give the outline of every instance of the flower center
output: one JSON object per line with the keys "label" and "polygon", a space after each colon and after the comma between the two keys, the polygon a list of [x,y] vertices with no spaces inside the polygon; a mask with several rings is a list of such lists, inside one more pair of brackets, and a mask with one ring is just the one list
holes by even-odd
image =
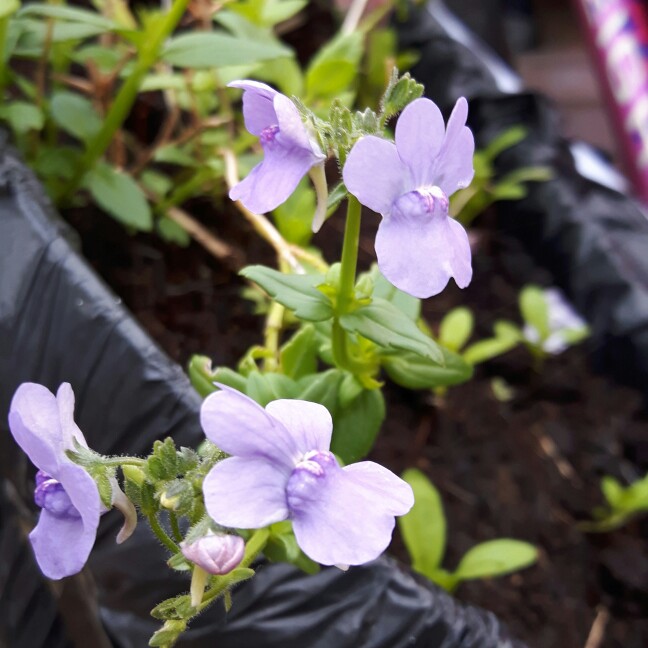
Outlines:
{"label": "flower center", "polygon": [[280,132],[280,127],[277,125],[272,125],[263,129],[260,134],[260,141],[263,147],[274,143],[277,137]]}
{"label": "flower center", "polygon": [[445,193],[440,187],[432,185],[429,185],[420,187],[413,193],[416,193],[424,206],[425,209],[429,214],[439,209],[444,212],[447,212],[449,207],[449,200]]}
{"label": "flower center", "polygon": [[286,486],[286,497],[289,510],[293,513],[305,510],[309,504],[318,499],[321,486],[330,472],[338,467],[337,461],[332,453],[327,451],[312,451],[305,454],[301,461],[294,468]]}
{"label": "flower center", "polygon": [[393,208],[402,218],[411,219],[422,224],[431,218],[448,216],[449,201],[442,189],[437,186],[428,185],[420,187],[413,191],[411,191],[400,196],[394,201]]}
{"label": "flower center", "polygon": [[34,499],[36,504],[56,517],[61,518],[79,518],[81,517],[77,509],[75,508],[61,483],[44,472],[39,470],[36,475],[36,487],[34,493]]}

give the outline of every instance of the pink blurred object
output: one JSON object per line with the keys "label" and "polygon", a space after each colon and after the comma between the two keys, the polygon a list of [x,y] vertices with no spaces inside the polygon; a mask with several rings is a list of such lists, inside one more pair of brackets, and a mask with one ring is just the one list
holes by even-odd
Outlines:
{"label": "pink blurred object", "polygon": [[573,0],[577,6],[596,60],[597,67],[608,101],[613,123],[620,139],[628,173],[639,196],[648,204],[648,21],[643,3],[639,0]]}

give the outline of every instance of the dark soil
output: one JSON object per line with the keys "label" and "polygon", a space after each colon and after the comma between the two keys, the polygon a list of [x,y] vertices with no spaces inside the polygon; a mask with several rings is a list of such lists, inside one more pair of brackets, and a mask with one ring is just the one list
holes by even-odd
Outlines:
{"label": "dark soil", "polygon": [[[423,469],[441,490],[449,522],[449,546],[444,566],[453,568],[466,550],[479,542],[500,537],[522,538],[535,544],[542,550],[539,565],[499,580],[465,583],[456,594],[462,600],[494,611],[513,633],[534,648],[583,648],[598,613],[601,621],[609,610],[603,641],[590,648],[645,648],[648,644],[648,519],[636,520],[611,534],[587,535],[580,531],[576,522],[589,518],[594,507],[602,503],[598,484],[602,475],[611,474],[627,482],[646,472],[647,466],[636,464],[637,457],[646,456],[646,424],[640,395],[591,372],[589,349],[584,345],[549,360],[541,373],[535,372],[522,349],[478,368],[474,380],[450,390],[442,401],[425,392],[414,393],[387,385],[388,415],[372,457],[398,472],[413,465]],[[67,214],[81,234],[84,253],[158,343],[174,359],[184,366],[193,352],[210,356],[216,365],[234,366],[249,345],[259,342],[263,321],[239,292],[244,285],[224,263],[212,258],[196,243],[185,249],[168,246],[149,236],[130,237],[105,217],[85,214]],[[478,231],[473,284],[463,292],[453,286],[424,304],[425,316],[434,325],[451,306],[467,305],[475,311],[479,335],[487,335],[496,318],[518,319],[516,303],[519,287],[530,279],[550,284],[550,277],[533,266],[515,244],[492,233],[493,229]],[[201,212],[212,230],[239,249],[248,263],[272,263],[272,254],[235,212],[220,216],[199,203],[191,211]],[[340,251],[342,218],[328,223],[318,241],[332,261]],[[365,267],[373,260],[373,217],[368,216],[360,260]],[[494,395],[491,380],[502,376],[514,391],[511,401],[501,402]],[[398,537],[392,549],[401,559],[407,559]]]}

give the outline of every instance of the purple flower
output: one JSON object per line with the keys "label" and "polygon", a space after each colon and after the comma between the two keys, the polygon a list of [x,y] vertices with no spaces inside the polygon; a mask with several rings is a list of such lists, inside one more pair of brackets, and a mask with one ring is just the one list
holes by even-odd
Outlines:
{"label": "purple flower", "polygon": [[73,440],[87,447],[84,437],[74,421],[74,396],[70,384],[64,383],[59,387],[56,397],[45,387],[32,383],[22,383],[12,398],[9,415],[9,425],[15,440],[38,468],[34,498],[41,511],[38,523],[29,536],[41,571],[50,579],[58,579],[77,573],[83,568],[94,543],[102,507],[97,486],[91,476],[80,466],[74,463],[66,456],[65,450],[74,449]]}
{"label": "purple flower", "polygon": [[232,200],[239,200],[250,210],[257,213],[269,212],[287,200],[303,176],[315,165],[322,165],[326,158],[302,121],[298,109],[290,99],[263,83],[245,80],[231,82],[228,86],[243,89],[243,112],[246,128],[253,134],[259,136],[265,155],[264,160],[254,168],[246,178],[231,189],[229,195]]}
{"label": "purple flower", "polygon": [[463,227],[448,214],[449,196],[470,183],[474,173],[472,162],[474,151],[474,140],[471,132],[465,125],[468,107],[464,97],[458,100],[445,128],[441,112],[431,100],[423,98],[414,101],[405,108],[397,123],[394,143],[371,135],[360,139],[351,150],[343,170],[344,181],[348,190],[363,204],[383,216],[376,238],[375,247],[380,270],[393,285],[414,296],[424,298],[440,293],[452,276],[460,288],[466,287],[472,279],[471,253],[467,235]]}
{"label": "purple flower", "polygon": [[233,456],[217,463],[204,480],[203,490],[208,513],[218,523],[228,527],[248,529],[259,528],[287,519],[292,520],[296,540],[303,551],[312,559],[324,565],[358,565],[377,558],[389,545],[395,521],[394,516],[406,514],[415,501],[410,486],[388,470],[373,462],[360,462],[342,468],[329,450],[332,430],[332,419],[327,409],[318,404],[297,400],[275,400],[264,409],[243,394],[223,386],[222,390],[211,395],[204,401],[201,412],[201,423],[207,437],[221,449]]}
{"label": "purple flower", "polygon": [[210,531],[208,534],[191,543],[183,542],[179,545],[184,556],[210,574],[221,575],[229,573],[240,564],[245,552],[245,542],[240,536],[228,534],[217,534]]}

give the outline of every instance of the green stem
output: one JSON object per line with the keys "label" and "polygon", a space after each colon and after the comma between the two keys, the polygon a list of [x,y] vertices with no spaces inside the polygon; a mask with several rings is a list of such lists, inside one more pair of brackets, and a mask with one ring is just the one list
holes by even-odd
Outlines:
{"label": "green stem", "polygon": [[348,201],[339,280],[337,302],[337,315],[333,322],[332,335],[332,348],[335,361],[337,365],[350,371],[355,374],[366,372],[367,367],[353,358],[349,351],[347,334],[339,323],[339,317],[347,313],[353,301],[355,288],[361,217],[361,205],[355,197],[349,196]]}
{"label": "green stem", "polygon": [[119,467],[123,465],[127,465],[141,467],[146,463],[147,460],[136,457],[132,457],[127,456],[123,457],[106,457],[102,459],[101,463],[106,466],[110,466]]}
{"label": "green stem", "polygon": [[178,546],[169,536],[159,523],[156,514],[153,513],[146,516],[153,532],[162,544],[173,554],[177,554],[180,550]]}
{"label": "green stem", "polygon": [[0,18],[0,101],[4,103],[4,91],[8,76],[8,56],[6,56],[7,41],[6,39],[10,15],[5,15]]}
{"label": "green stem", "polygon": [[169,511],[169,519],[172,532],[174,540],[178,543],[182,541],[183,537],[181,532],[176,513],[172,511]]}
{"label": "green stem", "polygon": [[276,371],[278,367],[279,345],[279,338],[283,323],[285,307],[277,302],[272,302],[266,321],[264,346],[273,354],[264,359],[264,367],[265,371],[272,372]]}
{"label": "green stem", "polygon": [[138,59],[132,72],[120,89],[106,117],[101,129],[89,144],[76,169],[74,175],[56,198],[57,203],[63,203],[70,199],[78,188],[88,170],[94,167],[95,163],[105,152],[112,141],[116,132],[123,124],[136,100],[142,81],[149,70],[158,59],[165,41],[175,28],[184,14],[190,0],[174,0],[171,8],[152,34],[145,34],[147,41],[140,51]]}
{"label": "green stem", "polygon": [[342,252],[338,298],[338,313],[341,315],[347,312],[348,308],[352,301],[354,293],[358,253],[361,215],[361,206],[358,200],[354,197],[350,195],[348,199],[347,212]]}

